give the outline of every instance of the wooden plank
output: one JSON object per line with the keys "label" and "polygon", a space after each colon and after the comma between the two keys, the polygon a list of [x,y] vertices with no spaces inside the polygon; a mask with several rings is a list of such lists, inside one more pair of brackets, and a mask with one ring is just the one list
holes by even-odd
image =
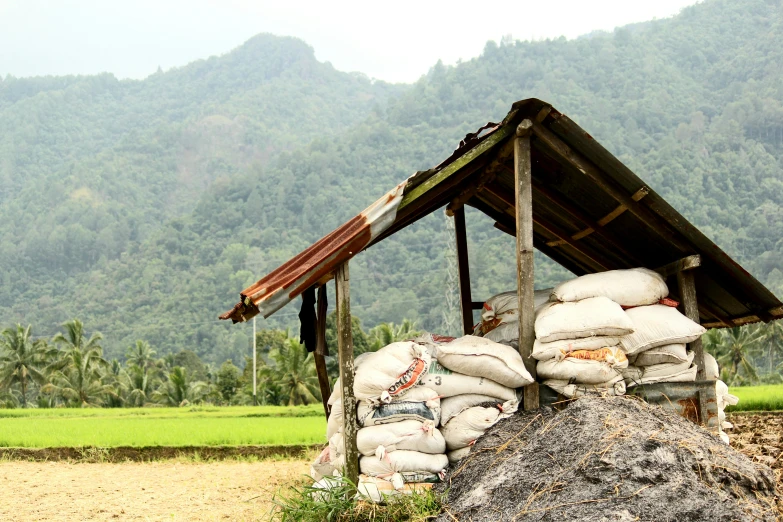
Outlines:
{"label": "wooden plank", "polygon": [[499,222],[495,222],[493,227],[503,232],[512,236],[516,235],[514,230],[506,225],[506,224]]}
{"label": "wooden plank", "polygon": [[669,276],[701,266],[701,258],[699,254],[686,257],[667,264],[663,266],[659,267],[653,270],[665,278],[668,278]]}
{"label": "wooden plank", "polygon": [[321,395],[325,413],[327,420],[331,412],[331,408],[328,403],[328,399],[331,393],[329,381],[324,357],[328,355],[328,349],[325,336],[326,329],[327,307],[327,289],[325,284],[318,288],[317,298],[316,319],[316,347],[314,357]]}
{"label": "wooden plank", "polygon": [[[681,301],[682,310],[685,315],[696,323],[700,323],[697,300],[694,273],[689,270],[677,272],[677,279]],[[694,363],[697,367],[697,381],[706,381],[706,376],[704,362],[704,352],[701,337],[687,345],[695,354]],[[708,413],[707,398],[704,393],[698,392],[699,398],[699,418],[705,421],[708,419]]]}
{"label": "wooden plank", "polygon": [[628,266],[640,266],[643,264],[640,259],[629,252],[620,242],[615,240],[610,233],[583,211],[557,195],[555,192],[541,184],[534,181],[534,190],[539,193],[549,201],[576,219],[587,225],[588,229],[593,229],[598,236],[610,246],[619,254],[628,261]]}
{"label": "wooden plank", "polygon": [[[586,228],[571,235],[572,240],[578,240],[588,236],[595,232],[603,231],[603,227],[621,215],[627,210],[626,206],[621,204],[611,212],[605,216],[594,222],[590,220],[591,224]],[[644,197],[650,190],[644,187],[631,196],[634,201],[638,201]],[[559,246],[569,243],[563,240],[549,242],[549,246]],[[539,187],[534,183],[534,188],[539,189]],[[552,202],[558,205],[553,200]]]}
{"label": "wooden plank", "polygon": [[472,301],[471,304],[471,308],[475,310],[479,309],[477,310],[483,309],[484,303],[484,301]]}
{"label": "wooden plank", "polygon": [[[518,127],[514,150],[517,266],[518,314],[519,336],[519,350],[526,368],[535,380],[536,374],[536,362],[532,357],[533,344],[535,339],[534,326],[534,255],[532,193],[532,166],[530,142],[530,130],[533,124],[530,120],[523,120]],[[538,383],[534,382],[523,389],[524,410],[528,411],[538,409],[539,405]]]}
{"label": "wooden plank", "polygon": [[500,128],[490,135],[475,147],[438,172],[403,196],[403,198],[398,208],[398,213],[432,189],[441,183],[446,179],[494,147],[506,138],[512,134],[512,126],[508,125]]}
{"label": "wooden plank", "polygon": [[337,267],[335,274],[336,302],[338,341],[338,347],[340,374],[342,403],[344,412],[343,429],[346,461],[345,468],[345,477],[354,485],[358,484],[359,467],[358,462],[359,456],[356,438],[358,430],[357,421],[357,401],[353,393],[355,367],[354,362],[350,302],[350,293],[348,261]]}
{"label": "wooden plank", "polygon": [[469,267],[464,205],[454,210],[454,218],[459,287],[461,311],[464,335],[470,335],[473,331],[473,317]]}

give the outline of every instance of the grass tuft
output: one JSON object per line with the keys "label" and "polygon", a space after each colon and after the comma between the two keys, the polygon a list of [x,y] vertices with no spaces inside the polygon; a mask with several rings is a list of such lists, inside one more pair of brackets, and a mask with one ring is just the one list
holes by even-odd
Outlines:
{"label": "grass tuft", "polygon": [[385,504],[377,504],[356,498],[355,487],[345,479],[334,477],[334,486],[329,489],[316,488],[309,484],[311,480],[308,476],[302,485],[290,487],[277,493],[273,500],[275,507],[271,515],[271,520],[281,522],[423,522],[433,520],[441,512],[442,498],[430,489],[389,497]]}

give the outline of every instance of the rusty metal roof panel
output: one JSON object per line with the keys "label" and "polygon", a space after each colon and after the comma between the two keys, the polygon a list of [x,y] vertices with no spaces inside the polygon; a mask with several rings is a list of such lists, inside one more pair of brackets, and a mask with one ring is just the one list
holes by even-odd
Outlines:
{"label": "rusty metal roof panel", "polygon": [[398,185],[362,212],[335,230],[252,285],[242,291],[240,295],[241,300],[231,310],[220,316],[220,319],[231,319],[234,323],[244,321],[258,314],[267,317],[301,294],[305,290],[333,272],[335,268],[361,251],[374,239],[394,222],[407,180]]}

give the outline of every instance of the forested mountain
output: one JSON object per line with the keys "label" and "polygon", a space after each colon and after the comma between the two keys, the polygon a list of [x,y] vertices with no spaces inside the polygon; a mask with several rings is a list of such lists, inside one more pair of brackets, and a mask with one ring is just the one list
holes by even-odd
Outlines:
{"label": "forested mountain", "polygon": [[400,88],[341,72],[315,60],[313,50],[298,39],[259,35],[231,53],[153,75],[143,81],[117,81],[112,75],[21,79],[9,77],[0,80],[0,262],[8,271],[0,294],[8,304],[9,295],[23,291],[32,281],[60,280],[92,268],[100,260],[114,260],[140,242],[169,218],[189,213],[205,188],[218,180],[231,178],[257,164],[265,164],[282,151],[297,148],[319,136],[333,135],[351,126]]}
{"label": "forested mountain", "polygon": [[[248,328],[218,324],[215,317],[235,303],[238,291],[349,218],[413,172],[440,163],[466,133],[505,115],[513,101],[529,97],[543,98],[575,120],[779,296],[783,294],[783,11],[780,0],[707,0],[672,17],[571,40],[488,43],[481,57],[450,67],[438,63],[413,86],[388,86],[337,72],[315,61],[303,43],[263,36],[229,55],[135,82],[117,82],[110,77],[5,81],[0,84],[0,180],[2,184],[0,322],[35,322],[41,334],[53,332],[57,324],[76,316],[103,332],[109,356],[119,355],[136,339],[148,339],[160,354],[190,348],[209,361],[238,360],[248,347]],[[420,327],[444,332],[452,238],[444,216],[438,212],[358,257],[352,265],[353,311],[368,324],[416,318]],[[474,211],[468,215],[474,295],[479,299],[514,286],[513,240],[493,229],[490,221]],[[566,276],[566,271],[539,258],[536,286],[544,287]],[[292,325],[296,312],[294,304],[263,325]],[[106,130],[93,129],[93,121],[101,121]]]}

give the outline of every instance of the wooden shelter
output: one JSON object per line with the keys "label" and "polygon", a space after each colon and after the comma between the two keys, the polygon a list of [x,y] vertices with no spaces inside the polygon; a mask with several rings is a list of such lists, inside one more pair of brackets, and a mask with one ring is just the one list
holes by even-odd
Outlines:
{"label": "wooden shelter", "polygon": [[[529,373],[535,376],[535,361],[530,357],[534,339],[533,252],[536,248],[577,275],[616,269],[643,267],[655,269],[666,277],[673,297],[681,302],[684,314],[706,327],[727,327],[783,318],[783,305],[773,294],[718,247],[572,120],[542,100],[528,99],[515,103],[501,124],[489,124],[464,139],[452,155],[436,167],[414,174],[357,216],[242,292],[240,302],[220,317],[241,323],[260,313],[267,317],[299,295],[318,289],[318,309],[312,318],[303,310],[303,331],[312,331],[315,342],[315,355],[324,402],[330,393],[325,368],[326,281],[335,280],[340,370],[344,411],[348,476],[355,479],[359,471],[355,443],[357,402],[353,396],[353,356],[351,332],[349,261],[355,255],[443,206],[455,222],[463,328],[466,334],[473,331],[473,310],[483,306],[471,296],[464,205],[474,206],[495,221],[496,228],[516,237],[519,314],[519,349]],[[524,388],[524,409],[539,407],[538,384]],[[701,340],[691,343],[699,370],[697,381],[705,381]],[[700,422],[706,422],[708,410],[706,393],[698,392]],[[708,383],[697,384],[695,390],[709,390]]]}

